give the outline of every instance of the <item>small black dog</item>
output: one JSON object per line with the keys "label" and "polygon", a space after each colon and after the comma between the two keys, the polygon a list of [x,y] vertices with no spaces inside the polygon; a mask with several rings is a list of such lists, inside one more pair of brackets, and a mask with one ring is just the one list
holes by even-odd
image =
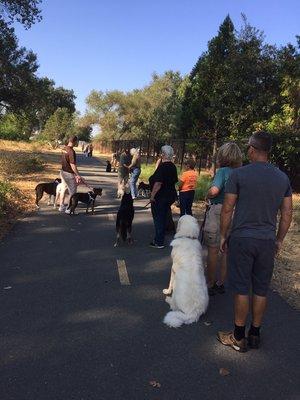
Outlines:
{"label": "small black dog", "polygon": [[112,166],[109,160],[106,161],[107,165],[106,168],[106,172],[111,172]]}
{"label": "small black dog", "polygon": [[150,197],[150,191],[151,193],[150,184],[147,184],[143,182],[140,182],[138,186],[138,191],[139,195],[143,196],[144,197]]}
{"label": "small black dog", "polygon": [[124,242],[128,239],[128,244],[132,244],[133,242],[131,234],[132,228],[132,224],[134,216],[134,212],[133,201],[131,194],[125,192],[122,197],[120,207],[117,214],[116,226],[116,230],[117,234],[116,241],[113,247],[118,247],[120,242],[120,236]]}
{"label": "small black dog", "polygon": [[86,193],[76,193],[71,196],[67,210],[70,215],[75,214],[75,210],[78,204],[78,202],[81,202],[87,205],[86,212],[87,214],[90,206],[92,209],[92,214],[94,214],[94,209],[96,197],[102,195],[102,188],[93,188],[93,191],[90,191]]}
{"label": "small black dog", "polygon": [[57,178],[52,182],[48,183],[41,183],[37,185],[35,189],[36,195],[36,207],[39,208],[39,202],[42,198],[44,193],[48,194],[49,196],[48,205],[52,204],[51,203],[52,196],[54,201],[56,194],[56,189],[58,184],[61,183],[61,179]]}

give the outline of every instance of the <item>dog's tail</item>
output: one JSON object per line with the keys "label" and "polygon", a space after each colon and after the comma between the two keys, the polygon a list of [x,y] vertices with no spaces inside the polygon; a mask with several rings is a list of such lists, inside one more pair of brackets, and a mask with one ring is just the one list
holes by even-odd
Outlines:
{"label": "dog's tail", "polygon": [[194,322],[197,322],[199,318],[199,314],[197,313],[186,314],[181,311],[169,311],[164,318],[163,322],[170,327],[178,328],[179,327],[183,324],[190,324]]}

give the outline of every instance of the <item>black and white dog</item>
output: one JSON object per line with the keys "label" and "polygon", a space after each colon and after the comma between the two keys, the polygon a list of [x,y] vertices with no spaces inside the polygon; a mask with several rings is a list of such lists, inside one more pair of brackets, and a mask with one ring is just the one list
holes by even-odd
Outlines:
{"label": "black and white dog", "polygon": [[87,205],[86,212],[87,214],[90,206],[92,210],[92,214],[94,214],[94,209],[96,197],[102,195],[102,188],[93,188],[93,190],[86,193],[76,193],[71,196],[67,210],[70,215],[74,215],[75,214],[75,210],[79,201]]}
{"label": "black and white dog", "polygon": [[138,194],[142,196],[143,197],[148,197],[146,198],[150,197],[151,190],[150,189],[150,184],[147,184],[143,182],[140,182],[138,185]]}
{"label": "black and white dog", "polygon": [[133,244],[132,234],[131,236],[132,228],[132,224],[134,217],[134,210],[133,201],[130,191],[129,193],[125,190],[122,196],[121,200],[121,204],[118,211],[117,215],[116,226],[116,233],[117,231],[116,241],[113,247],[118,247],[120,243],[120,237],[125,243],[127,239],[129,244]]}
{"label": "black and white dog", "polygon": [[39,208],[39,202],[42,198],[44,193],[49,194],[48,205],[51,205],[51,202],[52,198],[55,199],[56,195],[56,189],[58,184],[61,183],[61,179],[57,178],[52,182],[48,183],[40,183],[36,186],[35,190],[36,194],[36,207]]}

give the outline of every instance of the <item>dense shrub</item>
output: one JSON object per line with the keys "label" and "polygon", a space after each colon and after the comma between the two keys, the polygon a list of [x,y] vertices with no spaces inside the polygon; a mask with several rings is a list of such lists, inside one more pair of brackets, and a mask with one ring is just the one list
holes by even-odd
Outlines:
{"label": "dense shrub", "polygon": [[4,182],[0,181],[0,217],[4,215],[8,209],[9,208],[10,200],[10,199],[15,192],[15,190],[12,185],[7,182]]}
{"label": "dense shrub", "polygon": [[6,176],[27,174],[42,171],[44,168],[44,164],[40,156],[36,155],[15,153],[17,154],[6,154],[1,156],[0,161],[0,173]]}

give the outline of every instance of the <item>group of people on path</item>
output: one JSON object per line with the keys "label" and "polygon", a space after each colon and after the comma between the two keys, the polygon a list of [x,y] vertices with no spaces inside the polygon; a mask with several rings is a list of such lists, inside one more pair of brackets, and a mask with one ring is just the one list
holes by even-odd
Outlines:
{"label": "group of people on path", "polygon": [[91,143],[85,144],[85,142],[82,146],[82,151],[86,157],[92,157],[93,155],[93,144]]}
{"label": "group of people on path", "polygon": [[[225,292],[224,282],[228,274],[229,288],[234,292],[234,330],[227,332],[218,332],[218,339],[222,344],[244,353],[248,347],[257,349],[260,345],[260,330],[267,303],[267,294],[272,276],[275,257],[281,247],[292,220],[292,192],[288,177],[268,160],[272,145],[272,136],[267,132],[256,132],[250,137],[246,151],[250,163],[242,167],[242,152],[235,143],[227,143],[220,147],[217,157],[218,169],[207,195],[209,203],[203,228],[203,240],[208,249],[207,280],[210,296]],[[176,199],[176,184],[178,180],[176,167],[173,162],[173,149],[169,146],[163,146],[161,150],[161,161],[154,174],[150,177],[152,212],[155,228],[155,237],[151,247],[163,248],[165,227],[168,210]],[[191,214],[191,205],[194,194],[194,184],[196,176],[193,163],[189,163],[187,173],[182,173],[178,188],[187,190],[179,195],[186,207],[185,212]],[[246,339],[246,324],[250,308],[253,315]],[[220,274],[216,274],[220,253]],[[280,216],[277,230],[277,218],[279,210]],[[229,268],[227,275],[227,263]]]}
{"label": "group of people on path", "polygon": [[[218,169],[207,194],[208,205],[203,231],[203,240],[208,249],[207,270],[207,282],[210,296],[225,292],[224,282],[227,276],[229,287],[234,292],[234,329],[229,332],[218,332],[218,338],[221,343],[241,352],[245,352],[247,348],[247,340],[249,348],[258,348],[260,344],[260,330],[267,302],[267,294],[273,272],[275,256],[279,252],[292,220],[292,192],[288,177],[269,161],[272,144],[272,136],[266,132],[256,132],[250,137],[246,151],[250,163],[242,167],[242,152],[235,143],[227,143],[220,147],[217,156]],[[184,171],[178,179],[177,169],[173,161],[174,155],[172,146],[166,145],[161,148],[161,154],[154,173],[149,179],[151,192],[150,201],[155,230],[154,239],[150,246],[159,249],[164,248],[165,227],[170,208],[177,198],[176,185],[179,181],[179,194],[181,215],[188,214],[192,215],[192,206],[198,177],[193,160],[187,160]],[[137,197],[136,183],[141,172],[141,162],[138,148],[124,151],[120,155],[118,175],[120,184],[125,184],[129,181],[133,199]],[[79,173],[76,164],[76,155],[73,148],[78,144],[77,137],[72,137],[63,151],[61,177],[64,188],[69,190],[70,195],[76,192],[77,185],[85,182]],[[252,318],[246,341],[246,321],[251,308]],[[217,274],[217,266],[220,257],[220,270]],[[280,216],[277,230],[277,215],[279,210]]]}

